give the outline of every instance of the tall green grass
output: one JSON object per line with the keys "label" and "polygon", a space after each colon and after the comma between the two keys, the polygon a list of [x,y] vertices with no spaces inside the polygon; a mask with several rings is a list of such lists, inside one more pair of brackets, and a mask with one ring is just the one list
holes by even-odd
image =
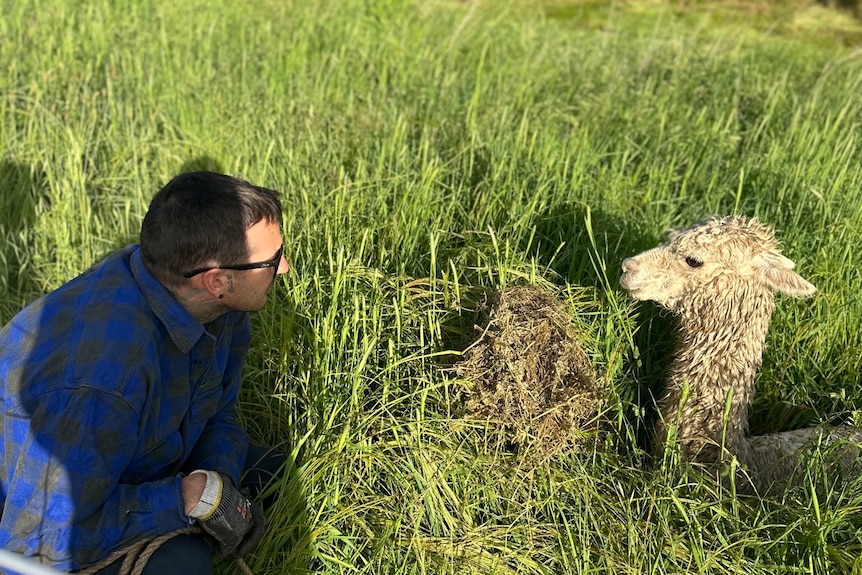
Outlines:
{"label": "tall green grass", "polygon": [[[617,287],[620,260],[661,240],[663,230],[717,213],[754,215],[776,227],[787,254],[821,291],[812,301],[779,301],[753,414],[755,431],[768,432],[835,418],[859,419],[862,352],[859,245],[862,239],[862,60],[859,53],[772,35],[686,26],[664,11],[584,27],[577,16],[546,19],[536,5],[434,2],[199,2],[33,0],[3,3],[0,21],[0,321],[5,322],[24,305],[135,238],[150,197],[171,176],[186,169],[217,169],[278,189],[283,193],[285,249],[294,267],[254,319],[255,337],[242,399],[242,416],[254,440],[284,446],[295,460],[264,541],[249,562],[255,573],[735,573],[862,573],[862,485],[857,477],[839,481],[813,460],[805,480],[775,499],[740,498],[678,461],[673,451],[648,457],[645,449],[669,326],[648,304],[638,309]],[[518,283],[541,284],[567,302],[592,358],[613,392],[595,443],[539,463],[509,446],[500,425],[464,418],[463,399],[471,386],[446,370],[470,336],[484,291]]]}

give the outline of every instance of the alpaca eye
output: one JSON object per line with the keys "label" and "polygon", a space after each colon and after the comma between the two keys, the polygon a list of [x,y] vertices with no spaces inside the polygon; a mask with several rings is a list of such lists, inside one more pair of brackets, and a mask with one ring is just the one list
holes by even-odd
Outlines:
{"label": "alpaca eye", "polygon": [[693,256],[688,256],[684,259],[687,265],[692,268],[698,268],[703,265],[703,261]]}

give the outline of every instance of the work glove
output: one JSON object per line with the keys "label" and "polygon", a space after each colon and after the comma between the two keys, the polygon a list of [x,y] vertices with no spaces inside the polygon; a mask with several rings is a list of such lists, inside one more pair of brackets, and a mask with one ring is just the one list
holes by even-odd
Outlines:
{"label": "work glove", "polygon": [[253,550],[261,538],[265,527],[265,520],[261,506],[250,499],[247,492],[243,493],[234,487],[230,478],[212,471],[195,471],[207,474],[207,483],[200,501],[188,515],[195,518],[204,531],[214,538],[218,545],[218,551],[221,556],[235,555],[241,557]]}

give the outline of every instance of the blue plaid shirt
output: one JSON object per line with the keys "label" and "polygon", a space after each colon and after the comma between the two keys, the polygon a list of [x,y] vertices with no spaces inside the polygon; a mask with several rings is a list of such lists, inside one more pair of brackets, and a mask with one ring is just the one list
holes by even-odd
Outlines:
{"label": "blue plaid shirt", "polygon": [[197,322],[144,267],[138,246],[128,246],[63,286],[27,306],[0,333],[0,433],[0,546],[62,569],[79,569],[143,537],[167,533],[188,525],[181,490],[181,477],[198,468],[221,471],[237,481],[248,447],[247,436],[236,420],[236,405],[244,359],[250,344],[250,323],[248,313],[231,312],[204,326]]}

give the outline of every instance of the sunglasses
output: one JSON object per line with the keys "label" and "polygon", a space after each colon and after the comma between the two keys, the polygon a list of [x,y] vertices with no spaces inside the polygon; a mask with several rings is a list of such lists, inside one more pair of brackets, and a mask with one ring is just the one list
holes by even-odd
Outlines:
{"label": "sunglasses", "polygon": [[263,262],[232,265],[222,265],[199,268],[182,275],[186,278],[190,278],[201,273],[214,269],[218,269],[239,270],[237,271],[266,268],[273,268],[273,279],[277,274],[278,270],[283,254],[283,244],[272,259]]}

